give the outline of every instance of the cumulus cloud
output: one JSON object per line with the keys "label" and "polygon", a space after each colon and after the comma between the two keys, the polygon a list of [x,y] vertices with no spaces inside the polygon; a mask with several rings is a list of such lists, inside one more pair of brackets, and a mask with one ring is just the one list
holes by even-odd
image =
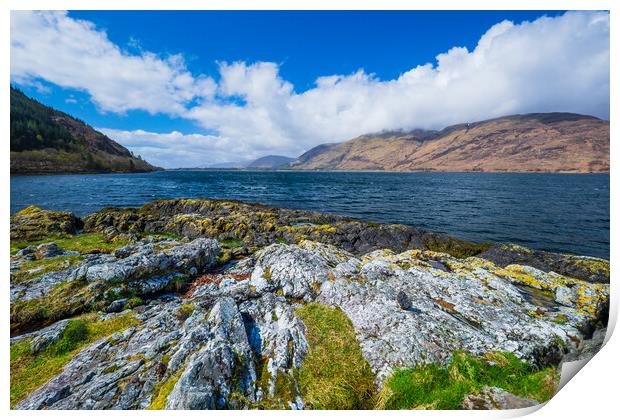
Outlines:
{"label": "cumulus cloud", "polygon": [[201,75],[194,77],[186,68],[182,56],[176,55],[161,57],[149,52],[144,52],[140,55],[131,55],[110,41],[105,32],[99,30],[89,21],[72,19],[63,11],[12,11],[11,16],[11,79],[19,83],[36,83],[36,79],[44,79],[60,86],[82,90],[89,93],[93,101],[101,110],[120,113],[134,109],[140,109],[152,113],[164,112],[170,114],[179,114],[185,111],[185,105],[197,97],[207,97],[213,93],[216,86],[211,78]]}
{"label": "cumulus cloud", "polygon": [[[532,112],[565,111],[597,115],[606,119],[609,115],[609,14],[602,12],[573,12],[554,18],[546,17],[516,25],[507,21],[496,24],[483,35],[473,51],[458,46],[438,55],[436,64],[426,64],[415,67],[393,80],[381,80],[361,70],[351,75],[332,75],[318,78],[315,87],[297,94],[291,85],[278,75],[277,66],[271,63],[237,63],[220,65],[222,80],[216,97],[188,111],[186,115],[206,127],[215,128],[227,136],[282,145],[295,154],[324,141],[342,141],[361,134],[383,130],[407,128],[440,128],[450,124],[479,120],[508,114]],[[217,98],[236,95],[247,101],[240,105],[222,104]]]}
{"label": "cumulus cloud", "polygon": [[[506,21],[494,25],[482,36],[473,50],[458,46],[437,55],[435,63],[422,64],[403,72],[397,79],[383,80],[362,70],[346,75],[329,75],[318,77],[313,88],[300,92],[279,75],[279,65],[275,63],[220,63],[218,84],[208,77],[190,75],[179,57],[163,59],[147,52],[135,57],[124,53],[88,22],[75,21],[62,14],[28,17],[52,32],[57,47],[54,65],[44,63],[47,56],[31,57],[44,41],[29,39],[35,37],[20,19],[12,18],[12,76],[22,78],[39,77],[60,85],[86,90],[101,107],[113,111],[136,108],[177,114],[215,132],[216,136],[184,136],[179,133],[168,134],[123,132],[124,139],[138,138],[148,139],[171,155],[191,152],[176,152],[178,144],[199,145],[196,151],[206,163],[229,159],[231,149],[237,157],[253,158],[266,153],[294,156],[320,143],[343,141],[361,134],[393,129],[432,128],[516,113],[562,111],[609,117],[609,14],[605,12],[569,12],[559,17],[542,17],[534,21],[517,24]],[[176,166],[165,163],[166,155],[151,155],[151,150],[144,149],[144,156],[163,166]],[[103,72],[110,54],[121,69],[115,72]],[[74,64],[73,60],[81,60],[79,73],[89,73],[81,78],[65,66]],[[146,75],[130,70],[124,71],[124,66],[145,68]],[[159,95],[165,98],[153,109],[152,98]],[[58,55],[69,55],[58,62]],[[200,100],[190,104],[192,97]]]}

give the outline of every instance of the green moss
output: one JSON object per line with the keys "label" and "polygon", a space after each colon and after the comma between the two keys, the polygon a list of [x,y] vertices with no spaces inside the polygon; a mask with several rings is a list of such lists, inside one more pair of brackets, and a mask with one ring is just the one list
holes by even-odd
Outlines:
{"label": "green moss", "polygon": [[490,248],[493,244],[489,243],[477,243],[444,236],[434,235],[425,237],[423,241],[424,244],[428,250],[438,252],[449,254],[456,258],[465,258],[474,256],[479,254]]}
{"label": "green moss", "polygon": [[161,410],[165,409],[167,399],[171,392],[183,373],[183,369],[179,369],[177,373],[169,377],[165,380],[160,381],[154,388],[153,391],[151,403],[148,408],[150,410]]}
{"label": "green moss", "polygon": [[[290,409],[288,403],[294,401],[298,393],[296,385],[299,379],[299,371],[296,369],[291,369],[287,372],[277,371],[275,379],[272,376],[268,368],[268,357],[256,360],[257,372],[261,372],[257,379],[257,387],[263,390],[263,398],[258,402],[251,402],[244,398],[236,394],[234,403],[239,407],[238,403],[249,408],[266,409],[272,410],[277,409]],[[274,390],[273,394],[270,393],[271,383],[273,379]]]}
{"label": "green moss", "polygon": [[520,396],[543,402],[549,400],[554,394],[558,386],[559,374],[555,368],[547,368],[540,370],[509,353],[492,353],[479,357],[457,351],[446,368],[435,364],[430,364],[410,369],[402,369],[395,372],[385,383],[376,408],[389,409],[458,409],[465,396],[486,386],[498,387]]}
{"label": "green moss", "polygon": [[169,354],[166,354],[162,356],[161,364],[166,367],[167,367],[170,361],[171,357]]}
{"label": "green moss", "polygon": [[26,281],[36,277],[42,276],[43,274],[65,270],[76,265],[84,259],[84,257],[78,256],[60,256],[58,257],[48,258],[40,260],[27,261],[19,266],[20,270],[14,273],[13,274],[13,283],[18,283]]}
{"label": "green moss", "polygon": [[103,372],[107,374],[112,373],[120,369],[121,367],[117,365],[112,365],[104,370]]}
{"label": "green moss", "polygon": [[231,250],[223,247],[217,257],[217,264],[219,265],[223,265],[229,262],[232,258],[232,252]]}
{"label": "green moss", "polygon": [[375,390],[374,375],[368,363],[363,357],[361,350],[355,336],[355,331],[351,322],[340,308],[331,308],[315,303],[311,303],[297,310],[297,314],[303,321],[306,327],[306,336],[309,346],[309,351],[299,372],[299,384],[301,392],[307,407],[315,409],[355,409],[370,408]]}
{"label": "green moss", "polygon": [[133,314],[129,313],[103,321],[95,315],[83,316],[70,321],[60,339],[35,355],[31,350],[31,340],[23,340],[10,346],[10,403],[12,407],[55,376],[61,373],[64,367],[76,354],[87,346],[104,337],[126,329],[139,323]]}
{"label": "green moss", "polygon": [[[82,226],[82,221],[70,213],[64,212],[45,210],[32,205],[11,216],[11,222],[10,239],[17,241],[34,241],[43,239],[52,235],[62,237],[73,234]],[[12,153],[11,156],[20,159],[19,154]]]}
{"label": "green moss", "polygon": [[129,298],[125,306],[125,309],[130,309],[139,306],[143,305],[143,303],[144,303],[142,298],[135,296],[130,298]]}
{"label": "green moss", "polygon": [[31,245],[37,245],[42,243],[53,242],[64,250],[77,251],[83,254],[98,252],[109,253],[119,248],[130,244],[132,242],[121,235],[111,241],[105,238],[104,234],[98,233],[87,233],[78,235],[62,237],[49,237],[35,241],[11,241],[11,255],[22,249]]}
{"label": "green moss", "polygon": [[195,305],[190,303],[186,303],[188,304],[183,304],[177,309],[176,314],[177,318],[182,321],[184,321],[191,316],[195,309]]}

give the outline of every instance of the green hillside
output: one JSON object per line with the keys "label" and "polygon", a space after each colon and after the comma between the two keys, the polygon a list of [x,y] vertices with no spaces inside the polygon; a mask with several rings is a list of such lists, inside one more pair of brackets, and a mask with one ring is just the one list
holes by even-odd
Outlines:
{"label": "green hillside", "polygon": [[28,97],[21,91],[11,87],[10,105],[11,109],[10,126],[11,174],[79,173],[112,172],[146,172],[158,169],[103,134],[95,130],[84,122],[62,112],[56,110]]}

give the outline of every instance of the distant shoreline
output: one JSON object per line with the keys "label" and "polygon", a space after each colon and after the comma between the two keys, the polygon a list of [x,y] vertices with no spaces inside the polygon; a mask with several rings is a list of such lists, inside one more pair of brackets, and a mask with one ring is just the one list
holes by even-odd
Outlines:
{"label": "distant shoreline", "polygon": [[609,174],[609,171],[593,172],[563,171],[444,171],[426,170],[404,171],[378,170],[372,170],[368,169],[360,170],[319,169],[273,169],[245,168],[169,168],[162,171],[193,171],[200,172],[204,171],[213,172],[225,171],[234,172],[289,172],[312,173],[319,173],[323,172],[328,173],[394,173],[398,174],[417,173],[455,173],[459,174],[470,173],[483,173],[494,174],[498,173],[517,174]]}
{"label": "distant shoreline", "polygon": [[126,172],[65,172],[51,173],[47,172],[43,173],[11,173],[10,177],[36,176],[75,175],[124,175],[169,172],[263,172],[267,173],[271,172],[294,173],[380,173],[403,174],[426,173],[441,173],[468,174],[472,173],[491,174],[558,174],[581,175],[609,175],[610,171],[595,172],[551,171],[432,171],[428,170],[412,171],[367,170],[342,170],[332,169],[318,170],[296,169],[269,169],[247,168],[171,168],[152,171]]}

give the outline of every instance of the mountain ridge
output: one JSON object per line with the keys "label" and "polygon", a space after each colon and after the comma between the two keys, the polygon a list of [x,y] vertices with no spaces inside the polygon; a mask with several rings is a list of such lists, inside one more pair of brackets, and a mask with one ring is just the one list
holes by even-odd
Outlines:
{"label": "mountain ridge", "polygon": [[369,170],[407,172],[411,171],[480,172],[609,172],[609,122],[592,116],[560,112],[510,115],[476,122],[451,125],[439,130],[394,130],[363,135],[341,143],[325,143],[312,148],[301,155],[289,166],[293,169],[320,170]]}
{"label": "mountain ridge", "polygon": [[244,166],[245,168],[258,169],[274,169],[289,165],[292,162],[296,159],[285,156],[277,155],[266,155],[255,160]]}

